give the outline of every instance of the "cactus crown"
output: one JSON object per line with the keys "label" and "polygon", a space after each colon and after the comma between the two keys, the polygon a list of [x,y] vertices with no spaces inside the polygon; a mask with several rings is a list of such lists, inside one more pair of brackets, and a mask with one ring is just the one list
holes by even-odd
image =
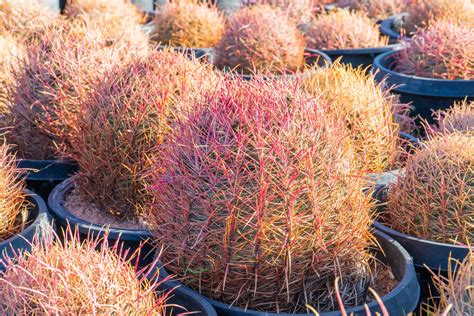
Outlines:
{"label": "cactus crown", "polygon": [[370,18],[363,12],[353,12],[346,9],[339,9],[324,13],[319,15],[312,19],[306,32],[308,47],[318,49],[330,50],[358,48],[371,48],[384,46],[388,44],[388,38],[380,35],[379,29],[374,20]]}
{"label": "cactus crown", "polygon": [[379,20],[384,19],[390,16],[403,12],[405,8],[406,4],[406,0],[338,0],[336,4],[339,7],[344,8],[348,8],[355,11],[360,11],[365,12],[371,18]]}
{"label": "cactus crown", "polygon": [[377,84],[372,75],[366,73],[365,69],[342,64],[337,60],[331,67],[315,69],[306,72],[303,81],[304,90],[316,96],[320,96],[327,102],[331,104],[330,110],[331,114],[344,121],[352,140],[360,169],[369,172],[381,172],[391,167],[397,154],[399,126],[396,121],[396,115],[406,117],[406,105],[398,104],[397,99],[382,88],[381,84]]}
{"label": "cactus crown", "polygon": [[409,0],[406,6],[408,15],[403,23],[402,28],[409,34],[414,32],[419,28],[424,28],[429,26],[434,22],[445,20],[453,23],[468,29],[474,27],[474,19],[471,18],[474,16],[474,4],[469,0]]}
{"label": "cactus crown", "polygon": [[254,71],[276,73],[295,72],[304,65],[304,57],[305,41],[294,23],[278,9],[265,5],[258,5],[240,9],[230,21],[222,40],[215,49],[216,57],[215,63],[217,67],[233,69],[242,73],[248,74]]}
{"label": "cactus crown", "polygon": [[9,153],[10,148],[6,144],[1,144],[0,147],[0,242],[8,238],[19,230],[24,223],[21,217],[22,213],[25,209],[25,197],[23,193],[23,183],[19,177],[19,171],[16,167],[15,157]]}
{"label": "cactus crown", "polygon": [[[328,104],[299,92],[299,83],[285,80],[265,81],[260,78],[250,82],[227,83],[220,89],[207,95],[202,103],[184,119],[177,121],[173,139],[160,145],[161,153],[151,188],[155,201],[149,217],[158,240],[168,246],[163,255],[163,262],[169,262],[167,269],[180,276],[186,276],[185,280],[191,287],[209,297],[241,307],[266,311],[293,312],[306,310],[305,303],[323,311],[335,309],[334,280],[338,275],[342,279],[343,301],[347,307],[360,304],[369,281],[367,248],[370,243],[370,201],[362,194],[360,178],[348,176],[353,170],[350,148],[347,144],[342,126],[327,115]],[[162,165],[168,166],[165,171],[159,170]]]}
{"label": "cactus crown", "polygon": [[65,137],[61,147],[66,156],[78,162],[80,169],[76,176],[76,185],[81,196],[87,201],[93,203],[101,209],[117,217],[131,219],[142,213],[145,202],[148,196],[144,189],[147,182],[145,174],[150,167],[155,153],[155,146],[167,138],[173,116],[179,116],[178,100],[182,98],[196,99],[200,92],[216,84],[217,78],[210,67],[195,60],[188,60],[185,56],[168,51],[156,51],[142,57],[135,57],[129,63],[121,65],[107,72],[101,77],[100,82],[82,103],[80,111],[69,120],[65,119],[71,127],[71,133]]}
{"label": "cactus crown", "polygon": [[474,216],[474,136],[453,131],[453,133],[441,135],[430,139],[407,160],[405,169],[396,183],[390,187],[386,211],[383,216],[384,222],[396,230],[421,238],[449,243],[456,243],[473,244],[474,236],[472,228]]}
{"label": "cactus crown", "polygon": [[166,295],[154,293],[159,283],[155,280],[149,281],[145,278],[136,275],[143,271],[137,271],[130,262],[137,255],[132,253],[130,259],[123,259],[115,253],[118,249],[118,244],[108,246],[107,234],[101,239],[89,239],[82,241],[68,229],[67,235],[68,239],[64,241],[54,240],[58,238],[51,232],[41,240],[34,240],[31,251],[27,254],[20,254],[13,258],[4,258],[6,270],[0,273],[0,309],[4,314],[57,315],[143,315],[153,314],[164,315]]}
{"label": "cactus crown", "polygon": [[214,5],[210,6],[206,3],[198,3],[197,0],[186,0],[172,1],[168,0],[165,4],[161,6],[155,14],[154,22],[156,27],[156,32],[152,37],[153,40],[170,46],[199,48],[214,47],[221,39],[224,32],[225,21],[223,15]]}
{"label": "cactus crown", "polygon": [[405,74],[431,78],[454,80],[472,80],[474,77],[474,33],[471,28],[457,25],[447,21],[440,21],[432,24],[427,28],[418,30],[414,35],[412,39],[406,40],[407,48],[398,52],[395,56],[395,70]]}

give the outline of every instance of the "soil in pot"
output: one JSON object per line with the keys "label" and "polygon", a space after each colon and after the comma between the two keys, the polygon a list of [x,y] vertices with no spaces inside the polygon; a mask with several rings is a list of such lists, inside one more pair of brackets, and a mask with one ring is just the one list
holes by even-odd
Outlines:
{"label": "soil in pot", "polygon": [[[85,201],[78,195],[73,183],[72,179],[68,179],[57,186],[50,195],[48,203],[52,213],[62,231],[65,231],[69,225],[78,230],[80,237],[84,240],[90,236],[104,236],[105,231],[108,231],[107,236],[109,245],[114,245],[118,242],[120,245],[117,249],[121,255],[127,256],[140,247],[140,253],[137,257],[139,267],[143,266],[151,262],[153,258],[155,248],[151,243],[151,232],[146,228],[146,224],[137,220],[133,221],[123,220],[108,214],[92,203]],[[64,234],[59,235],[64,238]]]}

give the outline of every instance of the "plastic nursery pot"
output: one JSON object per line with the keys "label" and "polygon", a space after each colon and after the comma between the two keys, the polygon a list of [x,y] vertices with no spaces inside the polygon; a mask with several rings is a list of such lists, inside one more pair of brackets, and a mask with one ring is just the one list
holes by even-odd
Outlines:
{"label": "plastic nursery pot", "polygon": [[400,30],[400,29],[403,24],[405,18],[407,17],[408,13],[402,13],[395,15],[391,16],[384,20],[380,22],[380,30],[381,34],[389,37],[389,43],[394,43],[398,42],[401,38],[402,37],[398,30]]}
{"label": "plastic nursery pot", "polygon": [[[376,221],[372,224],[377,230],[382,232],[396,240],[412,256],[421,290],[420,302],[427,302],[432,295],[437,296],[436,289],[433,285],[432,276],[434,275],[428,270],[432,270],[435,274],[439,272],[442,276],[447,276],[447,272],[450,264],[452,271],[455,271],[456,266],[454,261],[449,261],[449,258],[455,259],[462,262],[469,252],[468,247],[457,245],[438,242],[415,237],[392,229]],[[389,187],[385,185],[376,187],[373,196],[380,204],[378,207],[379,211],[383,211],[387,197]]]}
{"label": "plastic nursery pot", "polygon": [[[330,57],[322,51],[310,49],[305,48],[305,64],[308,66],[327,67],[331,65],[332,61]],[[232,73],[231,76],[240,77],[247,81],[253,80],[253,79],[258,76],[245,74]],[[277,79],[283,75],[270,75],[268,76],[264,76],[265,79]],[[293,76],[293,74],[287,74],[287,76]]]}
{"label": "plastic nursery pot", "polygon": [[427,120],[431,123],[433,122],[432,113],[434,110],[446,109],[452,106],[454,102],[465,100],[474,100],[474,80],[451,80],[427,78],[403,74],[392,70],[395,62],[394,57],[395,52],[387,52],[375,58],[372,70],[375,74],[375,79],[380,82],[386,78],[387,86],[394,86],[394,92],[400,95],[400,102],[405,103],[412,102],[414,109],[411,114]]}
{"label": "plastic nursery pot", "polygon": [[0,243],[0,271],[4,271],[5,267],[2,259],[6,257],[13,257],[15,254],[31,250],[31,243],[36,235],[38,237],[48,235],[52,228],[51,223],[51,218],[48,213],[46,205],[43,199],[36,194],[28,190],[24,190],[27,196],[27,201],[32,205],[28,207],[28,214],[26,228],[19,233],[1,242]]}
{"label": "plastic nursery pot", "polygon": [[17,167],[23,171],[24,171],[24,178],[26,182],[26,187],[42,197],[46,201],[50,193],[55,186],[69,177],[79,170],[76,163],[72,161],[42,160],[18,160]]}
{"label": "plastic nursery pot", "polygon": [[[129,229],[117,228],[94,224],[78,217],[72,214],[64,205],[65,196],[74,188],[74,184],[71,179],[67,179],[55,187],[51,193],[48,200],[48,205],[51,213],[55,219],[60,237],[64,237],[62,232],[66,231],[68,224],[74,231],[77,230],[81,240],[84,240],[89,237],[98,238],[102,238],[107,230],[108,244],[113,247],[118,242],[118,250],[126,251],[130,254],[141,246],[141,250],[138,258],[138,266],[143,266],[152,262],[154,254],[154,248],[151,242],[153,235],[148,229]],[[123,256],[123,253],[118,254]]]}
{"label": "plastic nursery pot", "polygon": [[402,49],[403,45],[400,43],[393,44],[381,47],[373,48],[348,49],[328,50],[320,50],[327,55],[333,60],[341,57],[341,62],[345,64],[349,64],[355,67],[369,68],[373,63],[375,57],[383,53],[390,52],[396,50]]}
{"label": "plastic nursery pot", "polygon": [[[419,286],[411,257],[394,239],[379,231],[374,231],[374,234],[381,248],[374,251],[378,260],[390,267],[394,275],[398,282],[397,286],[389,293],[381,298],[390,315],[406,315],[410,312],[414,311],[419,299]],[[269,316],[300,316],[313,315],[305,313],[294,314],[263,312],[236,307],[207,298],[207,299],[215,309],[220,316],[260,316],[264,315]],[[359,316],[366,316],[367,314],[364,306],[349,308],[346,311],[348,315]],[[372,316],[376,313],[382,313],[379,305],[375,300],[367,304]],[[171,280],[166,282],[173,286],[179,286],[191,290],[177,280]],[[321,316],[338,316],[343,314],[339,311],[320,313]],[[164,278],[169,275],[163,267],[159,271],[161,277]]]}

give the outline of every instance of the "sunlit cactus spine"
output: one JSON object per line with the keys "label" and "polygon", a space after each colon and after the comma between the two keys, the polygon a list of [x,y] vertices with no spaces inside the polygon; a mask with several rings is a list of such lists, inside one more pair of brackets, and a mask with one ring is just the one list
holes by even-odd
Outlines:
{"label": "sunlit cactus spine", "polygon": [[9,153],[10,149],[7,145],[2,142],[0,145],[0,242],[11,237],[14,234],[21,230],[23,222],[22,217],[22,213],[26,211],[25,206],[25,196],[23,192],[23,183],[20,179],[20,172],[16,167],[15,157]]}
{"label": "sunlit cactus spine", "polygon": [[383,214],[383,222],[401,232],[425,239],[447,243],[464,244],[472,244],[474,240],[474,232],[472,228],[474,224],[474,136],[458,132],[435,136],[426,142],[409,157],[403,170],[396,183],[391,186],[388,193],[387,209]]}
{"label": "sunlit cactus spine", "polygon": [[153,194],[154,202],[148,218],[158,240],[166,246],[162,259],[169,271],[180,276],[192,288],[211,298],[239,307],[271,312],[304,312],[307,304],[320,311],[337,310],[334,282],[336,277],[340,277],[339,288],[345,306],[355,306],[363,303],[370,280],[368,247],[371,243],[371,201],[362,192],[362,179],[358,176],[343,126],[328,115],[328,103],[298,92],[301,88],[298,82],[257,80],[249,82],[228,82],[221,88],[210,94],[186,117],[176,121],[173,136],[160,146],[160,158],[156,165],[150,190]]}
{"label": "sunlit cactus spine", "polygon": [[406,42],[407,48],[399,51],[395,56],[395,70],[404,74],[437,79],[458,80],[472,80],[474,77],[474,33],[471,28],[461,25],[457,25],[447,21],[441,21],[431,24],[428,28],[418,30],[411,39]]}
{"label": "sunlit cactus spine", "polygon": [[305,41],[294,23],[279,9],[264,5],[246,7],[238,11],[229,22],[222,40],[215,49],[215,63],[217,67],[236,71],[240,73],[249,74],[256,72],[277,73],[294,72],[300,69],[304,64],[304,57]]}
{"label": "sunlit cactus spine", "polygon": [[159,7],[155,14],[154,23],[157,31],[151,36],[153,40],[166,45],[180,47],[203,48],[214,47],[221,39],[223,35],[225,27],[225,21],[223,15],[215,6],[208,3],[201,3],[196,0],[189,0],[169,1]]}
{"label": "sunlit cactus spine", "polygon": [[18,70],[19,59],[23,54],[23,48],[21,44],[11,36],[7,34],[3,35],[0,35],[0,134],[2,134],[1,128],[5,126],[6,122],[4,122],[4,115],[8,110],[8,102],[10,101],[9,90],[9,86],[13,85],[15,81],[14,70]]}
{"label": "sunlit cactus spine", "polygon": [[1,314],[58,315],[166,315],[166,301],[168,293],[154,292],[163,281],[158,281],[156,276],[149,280],[139,273],[146,273],[148,269],[137,270],[131,263],[136,253],[131,254],[130,259],[124,259],[116,255],[118,244],[108,246],[106,232],[103,240],[91,237],[86,240],[82,241],[68,229],[65,235],[69,238],[60,242],[52,232],[40,240],[33,240],[32,248],[28,253],[18,254],[13,258],[4,258],[5,271],[0,273],[0,310]]}
{"label": "sunlit cactus spine", "polygon": [[305,91],[331,104],[329,112],[343,121],[351,138],[357,158],[359,168],[368,172],[381,172],[391,168],[395,162],[400,144],[399,136],[400,128],[398,121],[403,124],[409,121],[407,104],[400,104],[396,98],[384,89],[383,85],[376,83],[372,75],[368,74],[363,68],[354,68],[336,61],[330,68],[316,68],[306,72],[303,78],[303,87]]}
{"label": "sunlit cactus spine", "polygon": [[339,9],[318,15],[314,17],[305,32],[306,38],[308,43],[308,47],[316,49],[331,50],[344,49],[371,48],[384,46],[388,44],[388,38],[381,35],[375,21],[367,16],[365,12],[354,12],[347,9]]}

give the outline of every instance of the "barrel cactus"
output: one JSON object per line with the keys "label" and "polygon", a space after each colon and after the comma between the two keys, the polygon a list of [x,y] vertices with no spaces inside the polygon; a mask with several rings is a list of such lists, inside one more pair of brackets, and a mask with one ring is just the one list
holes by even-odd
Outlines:
{"label": "barrel cactus", "polygon": [[397,183],[391,186],[388,195],[387,208],[382,217],[384,222],[391,227],[401,232],[425,239],[448,243],[472,244],[474,240],[473,222],[474,216],[474,136],[457,132],[432,137],[407,160],[405,169],[399,177]]}
{"label": "barrel cactus", "polygon": [[52,233],[40,240],[35,240],[29,253],[19,254],[11,259],[5,259],[6,270],[0,273],[0,310],[2,314],[49,315],[150,315],[165,315],[166,293],[159,294],[154,291],[160,284],[154,277],[152,281],[136,274],[145,271],[138,271],[132,266],[131,259],[124,260],[115,253],[117,245],[110,245],[112,249],[108,247],[107,235],[101,240],[89,238],[85,241],[80,241],[79,237],[67,231],[68,240],[58,241]]}
{"label": "barrel cactus", "polygon": [[401,27],[409,34],[413,33],[419,28],[425,28],[436,22],[443,20],[453,23],[468,29],[474,27],[474,21],[472,17],[474,16],[474,5],[471,0],[409,0],[406,6],[408,14]]}
{"label": "barrel cactus", "polygon": [[44,34],[40,36],[40,41],[27,45],[24,56],[19,60],[18,70],[14,74],[16,84],[11,86],[9,107],[5,116],[12,125],[7,136],[10,143],[14,144],[19,157],[27,159],[51,159],[57,156],[56,147],[54,143],[58,137],[57,133],[68,127],[53,114],[61,108],[71,114],[75,112],[81,99],[92,87],[96,78],[107,68],[124,61],[132,55],[144,55],[148,50],[147,46],[133,46],[127,41],[116,41],[112,43],[102,27],[102,23],[84,17],[73,21],[62,19],[52,24]]}
{"label": "barrel cactus", "polygon": [[304,57],[305,41],[294,23],[278,9],[263,5],[244,8],[237,12],[230,22],[221,41],[215,49],[215,64],[220,68],[232,69],[245,74],[256,72],[265,72],[276,73],[295,72],[304,65]]}
{"label": "barrel cactus", "polygon": [[178,47],[186,47],[201,48],[214,47],[221,39],[224,33],[225,21],[221,12],[213,5],[210,6],[206,3],[200,3],[195,0],[168,1],[165,4],[159,7],[155,14],[154,22],[156,30],[152,37],[153,40],[163,44]]}
{"label": "barrel cactus", "polygon": [[22,218],[22,214],[25,210],[25,197],[23,191],[23,183],[20,179],[20,173],[16,166],[15,157],[9,153],[10,149],[7,145],[2,142],[0,145],[0,242],[10,237],[19,231],[17,230],[22,227],[23,222]]}
{"label": "barrel cactus", "polygon": [[431,25],[427,28],[418,30],[411,39],[406,42],[407,48],[398,52],[394,55],[395,63],[395,70],[404,74],[430,78],[453,80],[470,80],[474,79],[474,33],[472,29],[461,26],[445,21],[439,21]]}
{"label": "barrel cactus", "polygon": [[176,121],[173,137],[159,147],[160,156],[153,175],[150,189],[155,199],[148,218],[159,241],[166,245],[162,259],[169,271],[183,278],[189,286],[207,296],[235,306],[269,312],[304,312],[307,304],[320,311],[337,309],[334,281],[339,276],[339,287],[345,307],[363,304],[370,281],[368,247],[370,243],[371,201],[362,192],[362,179],[358,177],[352,162],[352,155],[342,125],[327,115],[329,105],[310,96],[295,92],[301,89],[298,83],[285,80],[271,81],[257,79],[252,82],[229,82],[206,97],[187,117]]}
{"label": "barrel cactus", "polygon": [[[18,61],[24,53],[21,45],[11,36],[6,34],[4,35],[0,35],[0,129],[5,125],[3,117],[6,111],[8,111],[8,103],[10,99],[9,94],[9,86],[13,85],[15,81],[15,78],[13,74],[14,70],[18,70]],[[0,130],[0,134],[2,133]]]}
{"label": "barrel cactus", "polygon": [[354,12],[347,9],[334,10],[317,16],[311,21],[307,30],[305,32],[309,48],[328,50],[346,49],[367,48],[371,48],[384,46],[388,44],[388,38],[381,35],[375,21],[370,18],[363,12]]}
{"label": "barrel cactus", "polygon": [[337,60],[332,67],[315,69],[306,72],[303,81],[303,86],[305,91],[317,97],[323,98],[327,102],[331,103],[330,112],[344,121],[352,140],[360,169],[369,172],[381,172],[390,168],[393,164],[397,155],[397,150],[399,145],[399,126],[397,122],[397,117],[402,120],[407,117],[406,113],[408,106],[399,103],[397,99],[387,91],[383,89],[382,85],[376,83],[372,75],[366,73],[365,69],[342,64]]}
{"label": "barrel cactus", "polygon": [[182,99],[186,99],[191,104],[203,92],[218,84],[219,78],[209,66],[170,51],[154,51],[142,57],[138,56],[108,71],[100,77],[100,81],[81,103],[76,115],[69,116],[63,110],[56,113],[60,121],[66,122],[69,127],[69,133],[64,136],[60,148],[64,156],[77,161],[80,170],[75,176],[75,183],[79,197],[86,203],[92,204],[118,219],[135,220],[143,213],[149,196],[145,190],[147,179],[146,173],[153,163],[156,145],[169,137],[170,126],[174,117],[187,110],[180,108]]}

